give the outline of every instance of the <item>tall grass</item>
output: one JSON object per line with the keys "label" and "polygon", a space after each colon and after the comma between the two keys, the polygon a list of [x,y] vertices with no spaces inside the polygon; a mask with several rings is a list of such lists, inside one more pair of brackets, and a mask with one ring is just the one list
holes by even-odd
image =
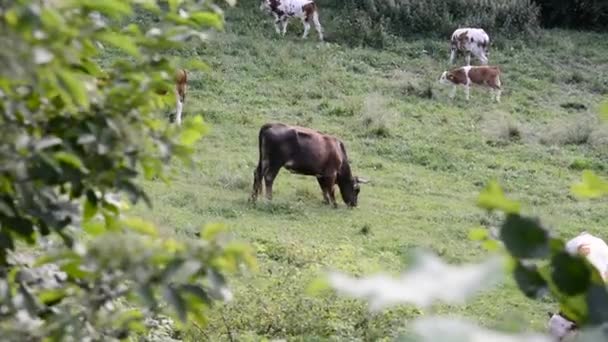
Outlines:
{"label": "tall grass", "polygon": [[368,0],[345,0],[343,9],[344,13],[341,36],[347,43],[379,47],[383,46],[389,33],[401,36],[417,36],[421,35],[446,38],[456,28],[466,26],[482,27],[494,36],[527,36],[535,34],[539,27],[539,7],[530,0]]}

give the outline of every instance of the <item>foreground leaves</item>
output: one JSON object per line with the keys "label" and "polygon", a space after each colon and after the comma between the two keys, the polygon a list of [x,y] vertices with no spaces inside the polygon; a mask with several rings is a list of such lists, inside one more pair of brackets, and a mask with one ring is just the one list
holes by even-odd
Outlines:
{"label": "foreground leaves", "polygon": [[481,264],[471,264],[454,266],[446,264],[437,257],[430,254],[419,254],[416,263],[399,278],[393,278],[383,275],[379,275],[356,278],[335,272],[330,274],[328,279],[329,285],[339,293],[352,297],[368,300],[371,310],[378,310],[401,304],[411,304],[421,307],[427,307],[436,302],[441,302],[453,304],[462,303],[482,290],[494,286],[502,277],[500,258],[493,258]]}
{"label": "foreground leaves", "polygon": [[[114,198],[123,194],[133,205],[141,201],[151,206],[151,201],[139,183],[142,175],[149,180],[168,180],[167,165],[176,159],[189,166],[194,148],[208,130],[201,116],[188,114],[182,127],[171,124],[166,115],[174,106],[173,90],[166,97],[158,94],[174,88],[173,74],[176,68],[185,67],[191,72],[209,67],[200,61],[179,65],[171,54],[189,39],[189,46],[196,44],[191,38],[206,39],[209,30],[223,30],[222,11],[209,1],[113,0],[3,0],[0,5],[0,123],[4,132],[0,137],[0,304],[2,311],[0,334],[3,339],[16,341],[125,340],[134,334],[147,335],[145,322],[161,312],[181,322],[192,320],[204,325],[208,308],[215,301],[231,298],[225,274],[241,269],[242,264],[253,265],[253,256],[243,244],[228,243],[224,233],[207,234],[201,239],[180,241],[161,236],[161,230],[141,218],[125,215],[126,207]],[[140,27],[134,15],[155,16],[154,27]],[[42,253],[37,262],[32,260],[36,253]]]}
{"label": "foreground leaves", "polygon": [[457,318],[441,317],[425,317],[417,320],[413,322],[413,328],[417,336],[416,341],[421,342],[435,342],[439,341],[462,342],[484,342],[488,341],[497,342],[553,342],[548,336],[537,334],[508,334],[484,328],[466,320]]}

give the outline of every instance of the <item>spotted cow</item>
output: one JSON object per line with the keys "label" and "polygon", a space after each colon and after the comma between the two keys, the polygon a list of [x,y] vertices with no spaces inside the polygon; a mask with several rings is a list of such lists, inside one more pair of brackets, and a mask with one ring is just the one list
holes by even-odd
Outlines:
{"label": "spotted cow", "polygon": [[490,41],[488,34],[483,29],[477,28],[460,28],[453,32],[450,45],[451,49],[450,64],[453,64],[458,54],[465,54],[466,66],[470,65],[471,55],[472,55],[479,59],[483,65],[488,64],[488,52]]}
{"label": "spotted cow", "polygon": [[303,39],[307,37],[310,28],[310,24],[313,23],[321,41],[323,41],[323,30],[319,21],[318,6],[313,0],[263,0],[260,5],[260,10],[264,11],[274,16],[275,20],[275,29],[278,34],[285,35],[289,19],[296,17],[300,18],[304,26],[304,32],[302,36]]}
{"label": "spotted cow", "polygon": [[495,66],[463,66],[465,67],[456,68],[449,71],[444,71],[439,80],[441,84],[452,85],[453,88],[450,94],[451,99],[455,96],[458,86],[464,86],[466,98],[468,101],[470,97],[470,86],[473,85],[487,87],[491,89],[497,102],[500,102],[502,84],[500,78],[501,72],[499,68]]}

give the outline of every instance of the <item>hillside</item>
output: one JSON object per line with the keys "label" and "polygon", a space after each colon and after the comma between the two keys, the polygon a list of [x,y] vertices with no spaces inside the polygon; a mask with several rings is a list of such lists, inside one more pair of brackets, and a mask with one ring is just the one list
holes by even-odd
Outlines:
{"label": "hillside", "polygon": [[[523,202],[525,211],[541,216],[560,236],[571,237],[583,229],[601,236],[608,220],[607,201],[578,202],[569,195],[569,187],[586,167],[606,176],[608,169],[608,126],[597,123],[597,105],[608,93],[608,37],[600,34],[545,30],[538,42],[499,41],[490,52],[490,62],[503,70],[503,103],[494,104],[486,90],[473,89],[470,104],[465,101],[462,89],[455,100],[447,99],[449,89],[437,83],[449,57],[447,40],[395,40],[386,49],[353,48],[334,42],[319,45],[313,29],[307,41],[300,41],[301,24],[293,20],[284,39],[276,36],[270,20],[251,6],[226,11],[227,29],[204,46],[180,51],[184,56],[199,57],[210,64],[211,71],[191,73],[184,115],[202,113],[212,130],[197,147],[197,161],[193,168],[174,165],[174,180],[168,185],[160,181],[144,183],[155,205],[153,210],[137,207],[147,217],[166,228],[165,234],[191,238],[204,223],[221,222],[228,226],[236,238],[254,245],[260,265],[259,272],[229,279],[237,294],[233,303],[213,308],[208,328],[188,327],[184,337],[189,340],[228,340],[228,330],[236,340],[258,340],[262,337],[296,340],[375,340],[407,331],[407,320],[425,313],[408,306],[377,315],[368,314],[363,303],[331,296],[311,297],[305,291],[309,282],[328,268],[361,275],[385,270],[396,274],[407,266],[409,253],[415,248],[430,249],[449,262],[465,262],[483,259],[487,252],[467,238],[469,229],[481,225],[490,226],[498,221],[475,207],[475,198],[488,180],[497,178],[510,196]],[[316,180],[282,171],[277,178],[273,203],[262,201],[255,206],[248,203],[257,158],[257,135],[259,127],[270,120],[307,126],[340,137],[345,143],[356,173],[373,181],[362,189],[357,209],[324,207]],[[509,278],[504,284],[463,307],[437,306],[434,312],[463,315],[490,327],[511,330],[543,330],[547,310],[554,310],[555,304],[528,301]]]}

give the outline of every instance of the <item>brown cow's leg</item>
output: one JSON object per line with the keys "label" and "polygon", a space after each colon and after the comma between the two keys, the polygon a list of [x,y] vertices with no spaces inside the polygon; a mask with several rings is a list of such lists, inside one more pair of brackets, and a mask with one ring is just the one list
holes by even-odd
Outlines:
{"label": "brown cow's leg", "polygon": [[277,167],[276,165],[272,165],[266,169],[264,173],[264,177],[266,190],[266,196],[268,200],[272,200],[272,189],[274,180],[279,172],[280,166]]}
{"label": "brown cow's leg", "polygon": [[336,208],[338,207],[335,196],[335,191],[334,193],[336,180],[336,175],[335,175],[331,177],[330,178],[328,184],[328,191],[331,203],[332,203],[334,208]]}
{"label": "brown cow's leg", "polygon": [[261,193],[262,189],[262,170],[261,163],[259,163],[254,172],[254,177],[253,188],[251,196],[251,200],[255,203],[259,194]]}
{"label": "brown cow's leg", "polygon": [[324,204],[329,204],[330,202],[330,200],[329,195],[327,190],[326,181],[324,177],[317,177],[318,182],[320,187],[321,188],[324,200]]}
{"label": "brown cow's leg", "polygon": [[337,203],[335,197],[334,187],[336,180],[336,176],[335,175],[331,176],[318,177],[319,184],[323,192],[324,199],[326,204],[331,204],[335,208],[337,208]]}

